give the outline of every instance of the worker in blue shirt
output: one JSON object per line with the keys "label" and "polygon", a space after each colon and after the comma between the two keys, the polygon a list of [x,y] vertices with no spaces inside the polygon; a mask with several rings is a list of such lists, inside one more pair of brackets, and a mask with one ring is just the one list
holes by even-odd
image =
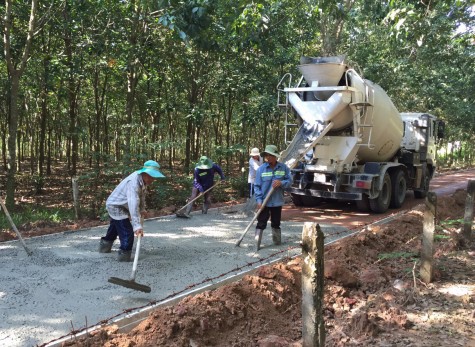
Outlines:
{"label": "worker in blue shirt", "polygon": [[[188,201],[190,201],[197,197],[199,193],[203,193],[214,185],[214,176],[216,173],[220,175],[222,181],[225,180],[225,177],[222,170],[220,166],[207,157],[203,155],[198,162],[195,167],[192,193]],[[202,209],[202,213],[206,214],[208,210],[211,203],[211,191],[204,194],[204,201]],[[184,216],[189,218],[192,208],[193,204],[190,204],[187,208]]]}
{"label": "worker in blue shirt", "polygon": [[259,251],[263,232],[267,225],[267,221],[271,218],[272,238],[274,245],[281,245],[281,231],[280,227],[282,207],[284,204],[284,189],[291,185],[291,180],[290,169],[284,164],[277,161],[278,154],[276,145],[267,145],[261,155],[267,161],[257,169],[254,187],[255,196],[257,203],[257,208],[261,209],[263,203],[272,187],[275,188],[273,192],[257,219],[257,224],[255,232],[255,239],[257,243],[257,249]]}

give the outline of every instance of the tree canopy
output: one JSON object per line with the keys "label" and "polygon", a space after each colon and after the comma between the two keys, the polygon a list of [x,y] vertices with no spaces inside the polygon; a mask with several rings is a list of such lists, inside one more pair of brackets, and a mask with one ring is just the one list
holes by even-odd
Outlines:
{"label": "tree canopy", "polygon": [[[66,159],[71,177],[78,174],[78,162],[98,170],[109,162],[142,162],[146,158],[155,158],[171,170],[189,172],[191,163],[203,153],[229,165],[237,160],[242,163],[249,149],[273,143],[283,149],[283,114],[277,107],[276,85],[287,71],[295,75],[300,56],[321,56],[345,54],[365,77],[381,85],[389,94],[400,111],[429,112],[446,121],[449,140],[473,141],[475,134],[475,118],[474,7],[467,1],[442,0],[433,2],[346,0],[267,0],[249,1],[195,0],[175,1],[124,0],[88,1],[54,0],[46,2],[6,0],[0,7],[4,15],[2,21],[4,48],[0,67],[2,71],[0,113],[1,151],[10,186],[14,187],[15,168],[21,160],[31,160],[31,172],[41,178],[49,174],[52,161]],[[7,203],[13,203],[13,189],[7,195]]]}

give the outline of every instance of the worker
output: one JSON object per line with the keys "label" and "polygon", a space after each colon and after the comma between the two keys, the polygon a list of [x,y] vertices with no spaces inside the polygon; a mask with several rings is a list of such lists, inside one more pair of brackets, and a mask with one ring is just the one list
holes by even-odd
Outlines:
{"label": "worker", "polygon": [[[196,165],[194,171],[194,176],[192,193],[188,201],[195,199],[200,193],[204,193],[206,191],[214,185],[214,176],[216,173],[220,175],[222,182],[226,179],[220,166],[214,162],[206,156],[201,156],[199,161]],[[204,194],[204,202],[202,208],[202,213],[206,215],[211,203],[211,192],[209,191]],[[184,216],[190,218],[190,214],[192,209],[193,203],[192,203],[187,206]]]}
{"label": "worker", "polygon": [[131,256],[134,239],[134,233],[138,236],[143,236],[143,229],[141,220],[145,213],[145,200],[146,186],[150,185],[155,179],[165,177],[159,170],[160,166],[156,161],[148,160],[144,164],[142,169],[134,172],[121,181],[108,198],[106,202],[106,208],[110,217],[110,224],[105,236],[101,238],[99,248],[99,253],[110,253],[115,240],[119,237],[120,243],[118,258],[118,262],[127,262],[131,260]]}
{"label": "worker", "polygon": [[251,199],[254,194],[254,186],[256,174],[256,169],[263,164],[263,160],[261,156],[260,157],[260,152],[258,148],[252,148],[250,152],[249,167],[248,181],[249,193],[249,199],[250,197]]}
{"label": "worker", "polygon": [[259,251],[263,232],[266,227],[270,215],[272,232],[272,240],[275,245],[281,245],[281,227],[280,229],[282,207],[284,204],[284,189],[291,185],[290,169],[284,164],[277,161],[278,154],[276,145],[267,145],[261,155],[267,161],[257,169],[254,187],[255,196],[257,203],[257,209],[260,210],[263,204],[272,187],[275,189],[257,218],[257,224],[255,232],[255,237],[257,249]]}

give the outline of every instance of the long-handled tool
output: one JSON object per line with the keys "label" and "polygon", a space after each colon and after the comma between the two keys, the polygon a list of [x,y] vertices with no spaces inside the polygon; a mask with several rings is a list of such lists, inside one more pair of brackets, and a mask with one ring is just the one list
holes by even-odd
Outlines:
{"label": "long-handled tool", "polygon": [[150,293],[152,289],[148,286],[137,283],[135,280],[139,255],[141,240],[142,236],[139,234],[137,241],[134,259],[131,277],[130,280],[126,280],[115,277],[110,277],[108,282],[126,287],[132,289],[148,293]]}
{"label": "long-handled tool", "polygon": [[13,229],[16,233],[24,248],[29,257],[30,256],[32,255],[31,249],[30,251],[28,247],[27,247],[20,233],[14,223],[4,203],[2,198],[0,198],[0,203],[6,215],[6,216],[10,223]]}
{"label": "long-handled tool", "polygon": [[274,191],[274,187],[271,187],[271,188],[265,199],[262,204],[260,208],[255,215],[243,233],[240,238],[235,245],[236,247],[240,246],[240,244],[242,241],[244,237],[254,222],[265,207],[269,199]]}
{"label": "long-handled tool", "polygon": [[218,182],[209,188],[205,191],[199,194],[198,196],[191,200],[185,205],[176,212],[176,216],[178,217],[185,218],[190,218],[190,216],[183,212],[181,211],[183,210],[188,206],[205,194],[217,186],[222,182],[220,181],[218,181]]}
{"label": "long-handled tool", "polygon": [[243,214],[249,216],[255,211],[257,204],[257,203],[254,193],[247,201],[242,210]]}

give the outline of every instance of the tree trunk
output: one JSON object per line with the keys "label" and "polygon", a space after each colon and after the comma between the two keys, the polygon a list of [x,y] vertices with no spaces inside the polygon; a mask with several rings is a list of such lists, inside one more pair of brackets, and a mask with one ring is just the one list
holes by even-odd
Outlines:
{"label": "tree trunk", "polygon": [[19,84],[20,73],[18,70],[14,70],[10,76],[11,89],[10,90],[10,107],[9,128],[7,144],[8,149],[7,158],[6,203],[7,208],[11,210],[14,206],[14,198],[16,186],[16,181],[15,177],[16,173],[16,137],[18,126],[18,109],[17,104]]}
{"label": "tree trunk", "polygon": [[41,103],[40,124],[38,157],[37,168],[37,173],[41,180],[44,175],[45,147],[46,133],[46,125],[48,116],[47,107],[48,84],[49,74],[49,59],[45,58],[43,62],[44,70],[44,78],[42,91],[41,98]]}
{"label": "tree trunk", "polygon": [[6,204],[7,208],[13,209],[14,205],[14,199],[16,184],[16,138],[18,127],[18,94],[21,77],[25,69],[28,59],[33,37],[35,20],[37,5],[37,0],[32,0],[27,36],[22,56],[18,64],[14,64],[14,58],[11,51],[12,7],[12,0],[5,0],[4,35],[4,54],[7,67],[9,81],[11,86],[9,103],[10,109],[10,114],[8,126],[9,130],[7,143],[8,149],[7,159]]}

